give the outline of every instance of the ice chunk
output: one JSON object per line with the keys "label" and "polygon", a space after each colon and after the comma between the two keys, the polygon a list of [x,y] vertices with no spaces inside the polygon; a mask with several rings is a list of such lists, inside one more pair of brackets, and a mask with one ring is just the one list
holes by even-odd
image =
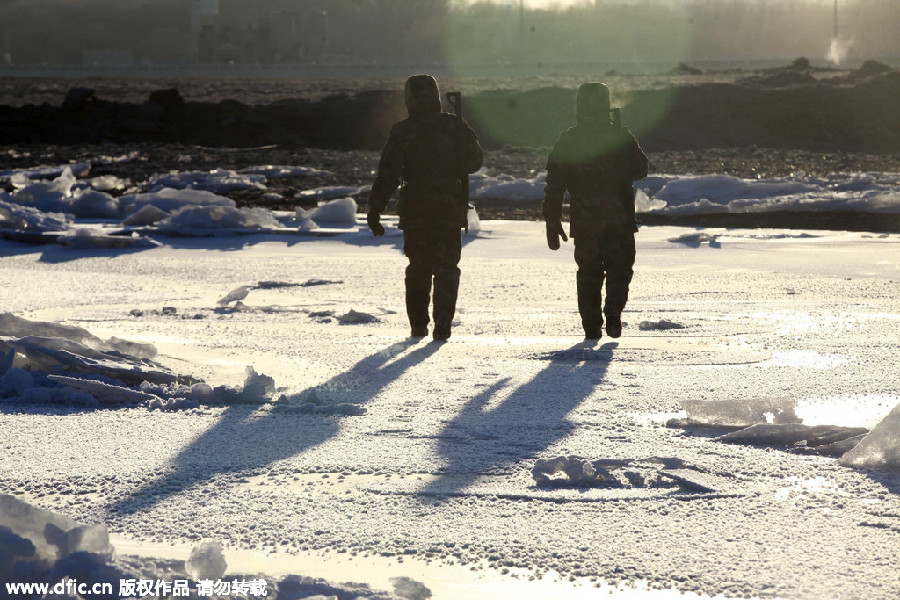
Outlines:
{"label": "ice chunk", "polygon": [[185,563],[185,571],[192,579],[197,580],[203,579],[212,580],[218,580],[223,576],[226,570],[227,566],[222,550],[221,544],[214,541],[204,541],[200,545],[193,549],[188,559]]}
{"label": "ice chunk", "polygon": [[7,370],[0,378],[0,396],[7,394],[14,393],[19,396],[27,389],[33,387],[34,383],[32,375],[28,372],[19,368],[14,367]]}
{"label": "ice chunk", "polygon": [[129,179],[122,179],[113,175],[105,175],[103,176],[95,177],[90,180],[91,188],[98,191],[106,192],[124,190],[131,183]]}
{"label": "ice chunk", "polygon": [[60,531],[68,531],[77,527],[77,523],[65,516],[57,515],[34,506],[14,496],[0,494],[0,527],[4,527],[18,536],[31,542],[35,548],[35,558],[47,560],[55,560],[61,557],[59,547],[48,540],[45,533],[49,525]]}
{"label": "ice chunk", "polygon": [[46,378],[53,381],[94,396],[98,400],[105,403],[123,403],[132,402],[136,403],[149,402],[160,399],[157,396],[132,389],[124,386],[111,384],[96,380],[50,374]]}
{"label": "ice chunk", "polygon": [[650,198],[644,190],[638,189],[635,194],[635,211],[638,213],[648,213],[656,210],[660,210],[665,208],[668,203],[664,200]]}
{"label": "ice chunk", "polygon": [[252,286],[241,286],[229,292],[229,293],[217,301],[217,304],[224,306],[232,302],[240,301],[247,297]]}
{"label": "ice chunk", "polygon": [[326,186],[307,190],[303,190],[295,194],[295,198],[301,200],[328,200],[348,197],[362,192],[368,189],[367,187],[331,186]]}
{"label": "ice chunk", "polygon": [[80,228],[58,238],[58,242],[63,245],[78,248],[151,248],[159,246],[158,242],[146,236],[139,235],[135,232],[129,235],[113,235],[98,229],[88,228]]}
{"label": "ice chunk", "polygon": [[716,440],[728,443],[742,443],[781,446],[789,446],[801,443],[812,447],[830,444],[865,433],[865,428],[846,427],[827,425],[808,426],[796,423],[777,424],[773,423],[759,423],[746,428],[720,436]]}
{"label": "ice chunk", "polygon": [[557,473],[563,473],[571,484],[576,485],[618,481],[615,477],[604,468],[595,466],[592,462],[573,456],[560,456],[553,459],[540,459],[536,461],[532,471],[532,477],[537,485],[545,485],[551,483],[551,476]]}
{"label": "ice chunk", "polygon": [[846,466],[859,467],[874,469],[895,469],[900,468],[900,402],[891,412],[864,437],[859,444],[840,458],[840,463]]}
{"label": "ice chunk", "polygon": [[189,398],[194,401],[200,403],[207,403],[215,400],[215,393],[211,386],[205,383],[201,382],[191,386],[189,394]]}
{"label": "ice chunk", "polygon": [[371,314],[360,312],[352,309],[345,314],[337,316],[338,321],[342,324],[362,324],[378,322],[378,318]]}
{"label": "ice chunk", "polygon": [[297,208],[295,214],[293,221],[294,221],[294,226],[301,231],[307,231],[319,228],[317,223],[310,218],[309,213],[310,212],[302,208]]}
{"label": "ice chunk", "polygon": [[106,528],[101,525],[76,526],[69,529],[63,529],[52,523],[48,523],[44,530],[45,539],[51,544],[57,547],[59,557],[63,557],[80,552],[103,555],[107,557],[111,556],[113,550],[109,543],[109,537]]}
{"label": "ice chunk", "polygon": [[69,212],[80,218],[117,219],[121,217],[121,208],[118,201],[109,194],[103,191],[89,190],[78,190],[73,193],[73,197],[66,212]]}
{"label": "ice chunk", "polygon": [[257,373],[252,366],[247,366],[243,390],[240,394],[242,400],[250,402],[265,402],[275,391],[275,386],[274,379],[269,376]]}
{"label": "ice chunk", "polygon": [[124,195],[119,199],[123,215],[130,216],[145,206],[150,205],[168,213],[172,213],[178,209],[187,206],[215,206],[236,207],[235,202],[230,199],[207,191],[197,190],[178,190],[170,188],[166,188],[155,192]]}
{"label": "ice chunk", "polygon": [[163,210],[151,204],[147,204],[135,212],[131,214],[122,221],[122,224],[128,226],[134,226],[138,227],[152,225],[170,216],[170,213]]}
{"label": "ice chunk", "polygon": [[265,190],[265,177],[257,174],[248,174],[240,175],[232,170],[218,169],[207,172],[200,171],[174,172],[166,174],[154,174],[147,183],[147,187],[152,192],[157,192],[168,188],[182,190],[186,189],[201,190],[222,194],[251,189]]}
{"label": "ice chunk", "polygon": [[306,213],[307,217],[318,223],[326,223],[330,225],[356,226],[357,222],[357,203],[351,198],[347,197],[322,203],[317,206]]}
{"label": "ice chunk", "polygon": [[238,173],[243,174],[252,174],[261,175],[269,179],[292,177],[309,177],[314,176],[323,177],[332,175],[333,173],[329,171],[316,169],[311,167],[299,166],[261,165],[246,168],[239,170]]}
{"label": "ice chunk", "polygon": [[467,226],[468,232],[473,234],[479,232],[481,228],[481,224],[480,219],[477,212],[475,208],[469,208],[467,212]]}
{"label": "ice chunk", "polygon": [[276,228],[281,226],[269,210],[257,207],[253,208],[237,208],[229,206],[187,206],[177,210],[174,214],[159,222],[159,230],[178,233],[191,233],[191,230],[212,230],[258,228]]}
{"label": "ice chunk", "polygon": [[772,422],[777,423],[799,423],[800,420],[795,413],[796,402],[790,399],[780,398],[762,398],[760,399],[730,400],[682,400],[681,404],[687,413],[687,417],[684,424],[695,426],[724,427],[745,427],[758,423]]}
{"label": "ice chunk", "polygon": [[474,175],[470,176],[470,196],[474,199],[501,199],[519,201],[540,200],[543,196],[546,173],[541,173],[532,178],[516,178],[506,175],[491,177],[480,171]]}
{"label": "ice chunk", "polygon": [[71,164],[43,166],[20,170],[12,170],[0,171],[0,179],[18,176],[22,178],[36,180],[58,178],[67,170],[77,177],[84,177],[89,173],[91,166],[89,163],[71,163]]}
{"label": "ice chunk", "polygon": [[393,586],[395,595],[404,600],[426,600],[432,597],[432,592],[423,584],[408,577],[394,577],[389,580]]}
{"label": "ice chunk", "polygon": [[643,331],[658,330],[666,330],[681,329],[685,328],[684,325],[666,320],[655,321],[657,322],[643,321],[638,325],[639,330]]}
{"label": "ice chunk", "polygon": [[55,231],[64,230],[68,228],[72,219],[70,215],[59,213],[47,213],[30,206],[24,206],[10,201],[10,196],[4,192],[0,191],[0,229],[10,229],[22,231]]}

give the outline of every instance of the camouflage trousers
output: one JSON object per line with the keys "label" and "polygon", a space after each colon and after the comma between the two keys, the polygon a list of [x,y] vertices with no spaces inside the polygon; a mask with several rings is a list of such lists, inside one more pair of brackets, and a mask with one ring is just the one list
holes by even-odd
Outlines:
{"label": "camouflage trousers", "polygon": [[409,260],[405,276],[406,304],[410,325],[414,328],[427,326],[429,319],[428,311],[431,291],[433,286],[433,316],[436,329],[440,328],[449,329],[454,317],[461,272],[458,266],[461,256],[461,233],[459,228],[438,229],[422,229],[404,230],[404,252]]}
{"label": "camouflage trousers", "polygon": [[[604,323],[603,315],[619,315],[627,303],[630,283],[633,276],[633,267],[635,260],[635,244],[634,235],[631,231],[620,228],[606,228],[595,235],[580,236],[574,240],[575,245],[574,256],[578,269],[576,278],[577,282],[578,307],[585,333],[597,332]],[[604,279],[606,283],[606,304],[601,310]]]}

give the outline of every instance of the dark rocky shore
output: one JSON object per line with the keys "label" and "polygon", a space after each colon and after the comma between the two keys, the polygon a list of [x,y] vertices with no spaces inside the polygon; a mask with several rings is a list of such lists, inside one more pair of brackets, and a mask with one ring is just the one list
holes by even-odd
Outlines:
{"label": "dark rocky shore", "polygon": [[[200,101],[186,100],[176,86],[150,90],[152,81],[131,87],[120,81],[6,81],[0,87],[0,170],[74,161],[96,163],[98,155],[117,156],[137,152],[141,159],[93,166],[92,175],[113,174],[139,182],[154,173],[176,170],[238,169],[263,164],[305,165],[330,171],[333,175],[269,181],[269,189],[287,198],[282,204],[265,202],[271,208],[293,208],[296,190],[323,185],[370,185],[379,152],[392,123],[405,116],[399,82],[354,82],[353,90],[317,97],[313,81],[291,99],[285,86],[269,88],[267,82],[248,83],[246,92],[238,93],[232,82],[222,88],[254,104],[231,98],[214,99],[212,83],[206,84]],[[635,132],[650,157],[653,172],[671,174],[726,174],[746,178],[767,178],[795,174],[824,175],[834,172],[900,172],[900,73],[878,63],[866,63],[858,70],[835,73],[813,69],[801,59],[783,68],[735,75],[728,81],[626,91],[618,95],[625,123]],[[574,90],[560,87],[541,87],[519,91],[480,89],[466,95],[466,114],[488,152],[486,163],[490,173],[529,178],[545,167],[546,154],[559,132],[571,124]],[[900,231],[900,219],[889,215],[848,217],[844,215],[723,215],[687,218],[688,224],[735,226],[781,226]],[[539,218],[539,203],[481,200],[478,209],[483,218]],[[28,102],[47,98],[49,87],[64,95],[60,105]],[[245,192],[234,198],[242,205],[262,203],[256,192]],[[135,101],[135,89],[143,90],[146,100]]]}

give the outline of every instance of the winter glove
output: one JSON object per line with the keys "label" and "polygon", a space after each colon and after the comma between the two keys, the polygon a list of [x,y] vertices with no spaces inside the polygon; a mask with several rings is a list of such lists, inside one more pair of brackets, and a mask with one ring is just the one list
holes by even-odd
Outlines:
{"label": "winter glove", "polygon": [[559,220],[546,222],[546,230],[548,247],[552,250],[558,250],[560,247],[560,236],[563,242],[568,241],[568,239]]}
{"label": "winter glove", "polygon": [[385,234],[385,230],[380,221],[380,214],[373,212],[369,212],[367,215],[367,223],[369,228],[376,237],[381,236]]}

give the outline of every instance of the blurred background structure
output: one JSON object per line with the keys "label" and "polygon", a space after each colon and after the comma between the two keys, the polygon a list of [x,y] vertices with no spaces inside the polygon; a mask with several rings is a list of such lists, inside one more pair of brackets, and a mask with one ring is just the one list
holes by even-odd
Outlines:
{"label": "blurred background structure", "polygon": [[889,0],[827,0],[492,0],[0,0],[0,66],[6,74],[25,74],[58,68],[116,72],[231,67],[245,72],[256,65],[275,67],[286,75],[327,74],[330,67],[351,67],[391,77],[390,69],[418,67],[434,72],[480,75],[555,72],[653,71],[666,64],[693,63],[744,66],[748,63],[784,62],[802,55],[822,64],[857,64],[873,58],[895,66],[900,59],[900,2]]}

